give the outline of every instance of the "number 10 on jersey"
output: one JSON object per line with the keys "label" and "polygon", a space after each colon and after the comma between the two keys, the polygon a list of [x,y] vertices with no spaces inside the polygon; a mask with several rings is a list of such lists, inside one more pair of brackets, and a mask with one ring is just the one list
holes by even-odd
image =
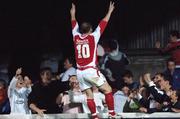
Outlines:
{"label": "number 10 on jersey", "polygon": [[78,58],[89,58],[90,56],[90,49],[89,44],[79,44],[76,46],[78,53]]}

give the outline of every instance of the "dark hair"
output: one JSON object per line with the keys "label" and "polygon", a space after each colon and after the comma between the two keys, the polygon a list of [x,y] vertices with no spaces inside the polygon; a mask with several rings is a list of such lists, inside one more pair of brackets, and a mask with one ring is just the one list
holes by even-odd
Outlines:
{"label": "dark hair", "polygon": [[132,77],[133,77],[133,73],[129,70],[126,70],[122,76],[123,77],[129,77],[127,78]]}
{"label": "dark hair", "polygon": [[2,84],[5,89],[7,86],[7,84],[5,80],[1,79],[0,80],[0,84]]}
{"label": "dark hair", "polygon": [[165,74],[161,72],[158,72],[154,75],[161,75],[159,76],[165,79]]}
{"label": "dark hair", "polygon": [[171,30],[173,31],[170,31],[170,35],[174,37],[175,35],[178,39],[179,37],[179,31],[175,30]]}
{"label": "dark hair", "polygon": [[159,72],[154,75],[160,75],[163,79],[165,81],[170,81],[170,77],[168,77],[163,73]]}
{"label": "dark hair", "polygon": [[44,67],[40,69],[40,74],[42,74],[46,71],[48,71],[52,72],[50,67]]}
{"label": "dark hair", "polygon": [[109,43],[109,48],[112,50],[116,50],[118,46],[117,41],[115,40],[110,40]]}
{"label": "dark hair", "polygon": [[162,77],[166,76],[161,72],[158,72],[154,75],[160,75]]}
{"label": "dark hair", "polygon": [[87,33],[92,29],[92,25],[88,22],[83,22],[80,27],[80,33],[84,34]]}
{"label": "dark hair", "polygon": [[70,57],[65,58],[68,59],[69,63],[73,65],[74,68],[76,63],[75,60],[75,58],[70,56]]}
{"label": "dark hair", "polygon": [[175,61],[171,58],[170,58],[166,61],[166,65],[168,65],[169,62],[174,62],[175,64]]}
{"label": "dark hair", "polygon": [[121,90],[125,87],[128,87],[130,89],[128,85],[124,83],[120,86],[120,90]]}

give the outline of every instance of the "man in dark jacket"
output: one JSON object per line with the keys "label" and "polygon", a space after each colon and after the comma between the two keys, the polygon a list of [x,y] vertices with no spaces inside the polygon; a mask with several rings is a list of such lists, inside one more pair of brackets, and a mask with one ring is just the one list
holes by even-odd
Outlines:
{"label": "man in dark jacket", "polygon": [[[45,112],[47,114],[60,113],[60,110],[57,104],[56,103],[56,99],[59,94],[67,90],[68,90],[69,86],[68,83],[63,83],[57,80],[58,81],[52,81],[51,78],[51,69],[49,68],[43,68],[40,73],[41,80],[32,87],[32,91],[29,95],[28,100],[29,105],[31,110],[36,113],[42,116]],[[65,88],[62,88],[63,87]]]}

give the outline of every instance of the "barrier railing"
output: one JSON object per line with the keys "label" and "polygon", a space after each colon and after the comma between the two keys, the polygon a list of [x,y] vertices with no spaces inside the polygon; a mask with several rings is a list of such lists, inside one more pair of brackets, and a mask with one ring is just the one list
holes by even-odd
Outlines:
{"label": "barrier railing", "polygon": [[[17,114],[4,115],[0,115],[0,119],[85,119],[90,118],[90,115],[85,113],[80,113],[78,114],[46,114],[42,117],[36,114],[29,115]],[[180,113],[154,113],[150,114],[142,113],[120,113],[117,115],[117,119],[124,118],[138,118],[142,119],[147,118],[160,118],[164,119],[167,118],[171,119],[175,118],[180,119]],[[104,113],[105,114],[99,114],[99,117],[102,118],[107,118],[108,116],[108,115]]]}

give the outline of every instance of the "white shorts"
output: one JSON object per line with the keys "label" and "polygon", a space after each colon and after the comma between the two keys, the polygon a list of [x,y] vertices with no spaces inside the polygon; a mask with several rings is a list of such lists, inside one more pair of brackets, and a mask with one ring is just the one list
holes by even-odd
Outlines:
{"label": "white shorts", "polygon": [[102,85],[106,82],[106,80],[103,74],[97,69],[91,68],[87,68],[89,69],[81,70],[77,69],[77,79],[78,79],[81,90],[85,90],[91,88],[92,86],[96,86],[98,87]]}

